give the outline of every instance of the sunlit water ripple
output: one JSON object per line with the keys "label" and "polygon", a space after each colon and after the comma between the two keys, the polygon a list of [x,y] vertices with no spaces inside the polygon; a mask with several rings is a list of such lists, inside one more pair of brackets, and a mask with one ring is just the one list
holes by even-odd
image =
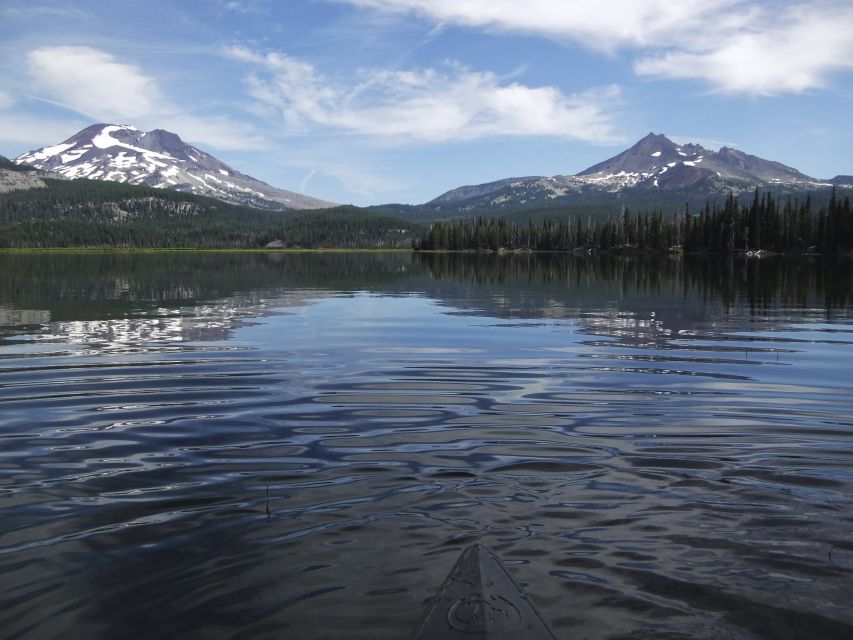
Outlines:
{"label": "sunlit water ripple", "polygon": [[816,291],[790,284],[792,278],[822,283],[815,264],[739,265],[729,277],[744,289],[697,284],[714,280],[679,263],[586,262],[575,259],[492,258],[387,256],[181,256],[128,257],[4,256],[0,301],[0,638],[84,637],[299,638],[405,638],[460,551],[473,541],[486,544],[501,557],[561,638],[853,638],[853,332],[849,279]]}

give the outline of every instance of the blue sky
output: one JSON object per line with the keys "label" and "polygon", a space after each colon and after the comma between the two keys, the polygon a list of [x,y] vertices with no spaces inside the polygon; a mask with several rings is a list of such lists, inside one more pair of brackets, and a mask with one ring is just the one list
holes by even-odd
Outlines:
{"label": "blue sky", "polygon": [[671,0],[304,0],[94,1],[4,0],[0,7],[0,153],[10,158],[30,149],[57,143],[93,122],[130,123],[142,129],[167,128],[243,172],[280,187],[343,203],[424,202],[453,187],[515,176],[573,174],[622,150],[650,131],[714,147],[723,144],[788,164],[821,179],[853,172],[853,1]]}

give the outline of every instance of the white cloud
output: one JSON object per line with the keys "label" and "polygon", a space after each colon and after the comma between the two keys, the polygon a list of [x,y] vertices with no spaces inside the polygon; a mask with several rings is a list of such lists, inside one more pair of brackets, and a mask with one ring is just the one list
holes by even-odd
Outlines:
{"label": "white cloud", "polygon": [[39,88],[78,113],[100,120],[113,121],[136,118],[151,113],[162,100],[154,79],[141,72],[137,67],[116,61],[111,54],[89,47],[61,46],[36,49],[28,53],[29,69]]}
{"label": "white cloud", "polygon": [[614,86],[568,96],[553,86],[531,87],[516,82],[506,83],[493,73],[475,71],[449,62],[445,70],[427,69],[395,71],[377,69],[361,70],[354,79],[327,78],[308,63],[279,53],[260,54],[234,46],[225,53],[232,58],[258,65],[258,70],[249,77],[250,94],[262,103],[279,111],[289,132],[303,132],[322,127],[389,140],[416,140],[433,141],[464,140],[500,136],[556,136],[594,142],[607,142],[617,139],[614,111],[619,102],[619,88]]}
{"label": "white cloud", "polygon": [[633,68],[640,75],[703,81],[719,92],[754,95],[797,93],[826,86],[832,73],[853,68],[853,8],[850,3],[827,0],[678,0],[598,0],[594,3],[555,0],[334,0],[368,9],[416,14],[441,24],[451,24],[500,31],[527,33],[578,44],[596,50],[611,52],[627,50],[638,56]]}
{"label": "white cloud", "polygon": [[781,24],[769,29],[743,31],[723,40],[717,47],[692,51],[677,51],[641,58],[635,64],[635,70],[642,75],[651,75],[679,79],[701,79],[711,84],[714,89],[723,92],[763,95],[775,95],[785,93],[799,93],[827,85],[831,73],[853,67],[853,6],[823,11],[797,6],[783,13]]}
{"label": "white cloud", "polygon": [[[58,46],[35,49],[28,54],[29,71],[42,100],[62,106],[98,122],[128,123],[143,129],[163,128],[173,131],[188,141],[230,150],[262,149],[268,146],[268,142],[249,125],[224,116],[199,116],[166,98],[156,80],[134,65],[119,61],[108,52],[88,47]],[[52,144],[55,140],[48,138],[44,142]]]}

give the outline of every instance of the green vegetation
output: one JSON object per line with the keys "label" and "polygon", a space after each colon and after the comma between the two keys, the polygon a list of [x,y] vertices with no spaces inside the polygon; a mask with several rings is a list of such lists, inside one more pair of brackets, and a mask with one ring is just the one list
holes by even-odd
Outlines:
{"label": "green vegetation", "polygon": [[803,252],[842,253],[853,250],[853,214],[849,197],[840,200],[833,188],[829,203],[814,214],[809,196],[802,201],[789,198],[783,204],[768,194],[761,195],[757,190],[750,205],[740,205],[731,195],[722,208],[706,206],[699,216],[685,215],[683,227],[684,249],[688,252],[730,253],[737,251]]}
{"label": "green vegetation", "polygon": [[612,250],[667,251],[683,250],[688,253],[725,253],[754,251],[843,253],[853,250],[853,211],[848,197],[842,201],[833,190],[829,203],[814,214],[809,196],[802,201],[788,197],[782,205],[772,194],[755,192],[751,205],[743,205],[731,194],[722,206],[707,204],[699,214],[693,214],[687,209],[683,215],[666,216],[660,211],[635,215],[625,208],[619,216],[611,216],[603,220],[545,221],[537,223],[530,219],[525,226],[503,219],[436,222],[414,245],[417,250],[532,251],[607,251]]}
{"label": "green vegetation", "polygon": [[730,196],[721,204],[707,204],[696,214],[686,206],[678,215],[668,215],[660,208],[636,215],[625,206],[619,214],[602,215],[587,208],[530,209],[525,219],[520,213],[493,219],[475,219],[435,222],[428,228],[389,213],[390,209],[345,207],[313,211],[266,211],[175,191],[88,180],[47,180],[48,188],[21,190],[0,194],[0,249],[100,247],[146,249],[259,249],[274,241],[288,249],[388,249],[413,247],[418,250],[519,251],[615,251],[723,253],[755,251],[845,253],[853,250],[853,216],[849,197],[839,198],[835,191],[817,207],[810,195],[800,199],[755,191],[751,200]]}
{"label": "green vegetation", "polygon": [[99,181],[80,180],[70,181],[47,180],[48,188],[15,191],[0,195],[0,247],[13,248],[114,247],[147,248],[260,248],[275,240],[281,240],[285,248],[391,248],[408,247],[418,227],[394,217],[350,207],[339,207],[327,210],[296,212],[270,212],[180,192]]}

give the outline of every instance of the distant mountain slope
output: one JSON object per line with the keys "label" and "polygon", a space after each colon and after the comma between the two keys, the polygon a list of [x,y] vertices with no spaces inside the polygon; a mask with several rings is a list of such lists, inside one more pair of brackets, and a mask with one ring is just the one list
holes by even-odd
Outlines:
{"label": "distant mountain slope", "polygon": [[0,156],[0,193],[5,193],[17,190],[23,190],[35,188],[44,188],[46,185],[43,179],[43,172],[35,170],[31,167],[23,167],[15,164],[3,156]]}
{"label": "distant mountain slope", "polygon": [[513,178],[505,179],[479,185],[473,185],[460,187],[447,192],[436,198],[428,203],[438,205],[481,197],[505,188],[512,188],[515,183],[523,183],[542,179],[537,177],[524,177],[522,178]]}
{"label": "distant mountain slope", "polygon": [[59,144],[22,154],[14,162],[53,172],[70,179],[86,178],[182,191],[211,197],[228,202],[269,209],[315,209],[336,206],[331,203],[274,187],[249,176],[236,171],[209,154],[183,142],[176,134],[160,129],[143,132],[130,125],[95,124],[81,131]]}
{"label": "distant mountain slope", "polygon": [[550,209],[571,207],[577,214],[592,215],[622,207],[671,210],[685,205],[700,206],[709,201],[719,201],[731,192],[736,195],[751,194],[756,188],[778,194],[809,192],[828,193],[832,187],[853,188],[853,177],[841,176],[828,180],[818,180],[780,163],[767,160],[726,147],[714,152],[696,144],[676,144],[663,135],[651,133],[628,149],[575,175],[540,176],[511,178],[453,189],[422,205],[407,207],[387,204],[383,209],[414,219],[462,218],[480,215],[510,215],[522,217],[533,212],[541,217],[547,216]]}

